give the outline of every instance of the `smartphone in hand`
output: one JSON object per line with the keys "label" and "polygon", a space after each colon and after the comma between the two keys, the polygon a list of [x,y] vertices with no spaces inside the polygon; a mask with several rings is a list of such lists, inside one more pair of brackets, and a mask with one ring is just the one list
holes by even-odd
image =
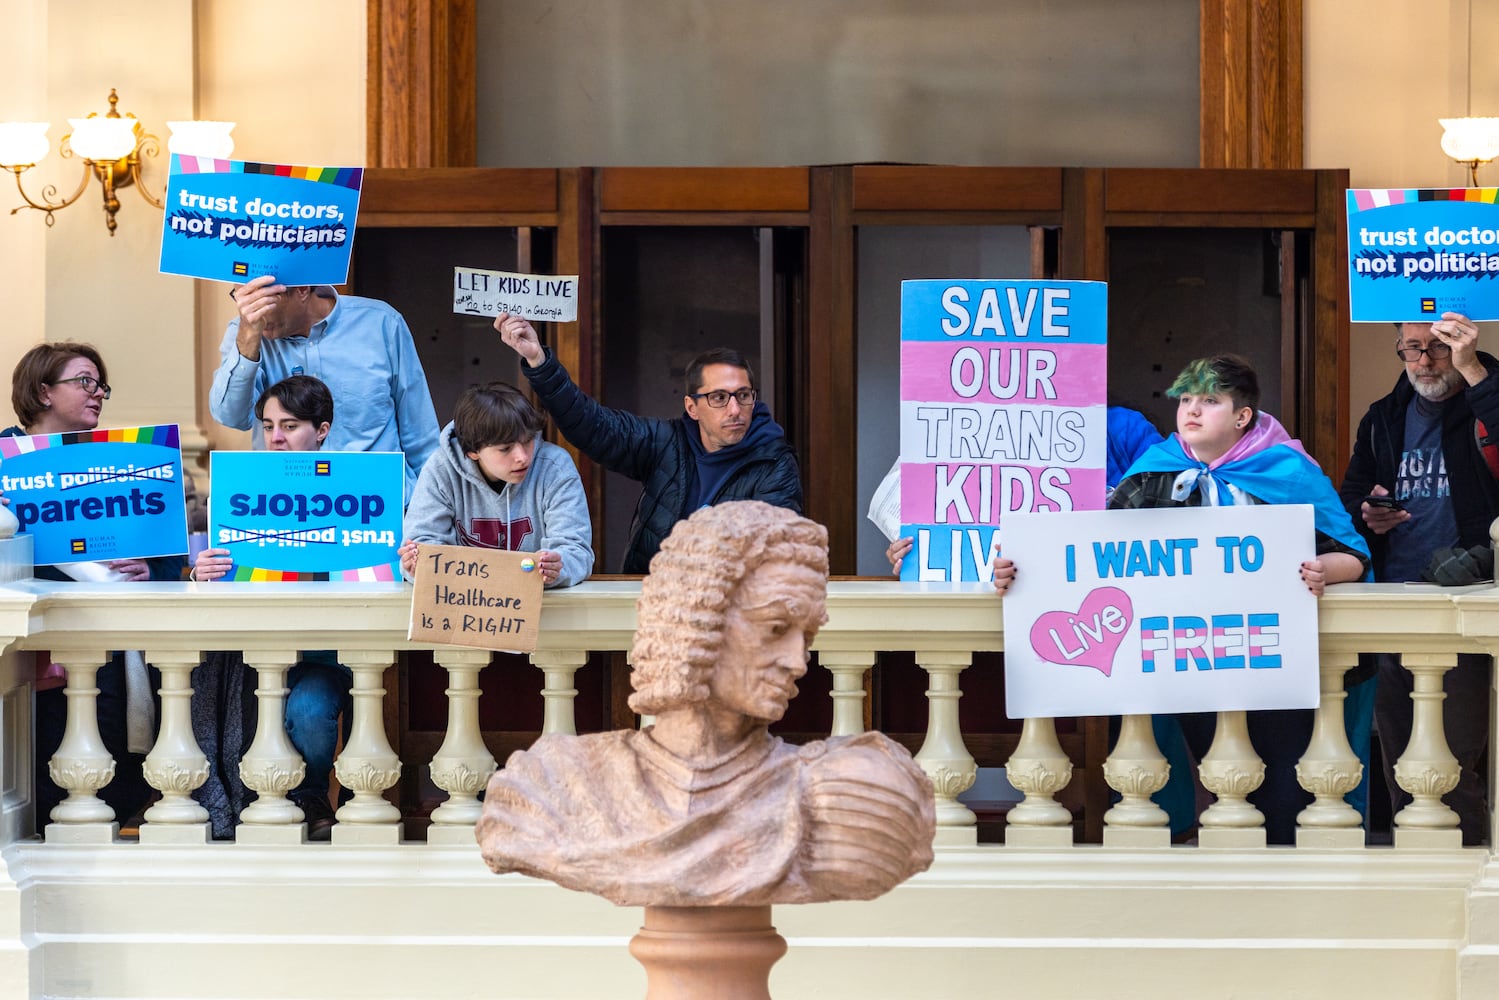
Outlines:
{"label": "smartphone in hand", "polygon": [[1372,506],[1385,508],[1397,511],[1405,509],[1402,503],[1392,495],[1371,495],[1364,496],[1363,500]]}

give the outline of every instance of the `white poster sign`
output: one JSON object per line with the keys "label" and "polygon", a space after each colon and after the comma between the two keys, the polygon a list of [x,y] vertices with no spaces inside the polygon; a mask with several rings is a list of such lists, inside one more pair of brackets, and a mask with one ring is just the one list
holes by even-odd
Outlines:
{"label": "white poster sign", "polygon": [[1319,700],[1317,602],[1299,577],[1299,565],[1316,554],[1311,505],[1242,506],[1006,515],[1003,553],[1016,562],[1017,577],[1003,603],[1007,714],[1014,718],[1316,707]]}
{"label": "white poster sign", "polygon": [[495,317],[507,312],[532,321],[553,322],[576,322],[578,303],[578,277],[574,275],[533,275],[459,267],[454,267],[454,313]]}

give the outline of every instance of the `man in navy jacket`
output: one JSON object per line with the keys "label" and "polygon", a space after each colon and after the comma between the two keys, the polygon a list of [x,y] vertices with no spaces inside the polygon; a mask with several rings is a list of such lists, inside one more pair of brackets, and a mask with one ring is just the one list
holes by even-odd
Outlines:
{"label": "man in navy jacket", "polygon": [[641,482],[644,489],[635,512],[621,572],[643,574],[673,525],[701,507],[734,500],[759,500],[802,513],[803,495],[796,455],[764,402],[759,402],[749,362],[737,352],[722,347],[702,353],[689,364],[685,378],[684,415],[668,420],[646,417],[603,406],[580,389],[550,351],[542,347],[531,323],[520,317],[502,313],[493,324],[506,343],[521,355],[523,373],[567,440],[600,465]]}
{"label": "man in navy jacket", "polygon": [[[1360,423],[1351,460],[1340,491],[1342,501],[1369,542],[1377,582],[1420,581],[1435,550],[1487,545],[1490,525],[1499,512],[1499,459],[1488,439],[1499,427],[1499,360],[1477,351],[1478,329],[1466,316],[1446,312],[1439,321],[1399,323],[1395,349],[1406,369],[1392,391],[1372,405]],[[1465,845],[1486,842],[1488,810],[1484,773],[1489,736],[1489,656],[1460,653],[1457,666],[1445,673],[1444,727],[1450,748],[1463,769],[1457,786],[1444,799],[1458,814]],[[1375,716],[1393,808],[1397,811],[1411,799],[1395,782],[1394,766],[1410,737],[1412,726],[1411,677],[1394,654],[1377,654],[1378,676]]]}

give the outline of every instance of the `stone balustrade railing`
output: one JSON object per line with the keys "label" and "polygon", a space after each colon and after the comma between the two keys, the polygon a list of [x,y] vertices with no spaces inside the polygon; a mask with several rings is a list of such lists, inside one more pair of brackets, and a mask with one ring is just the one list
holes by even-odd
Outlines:
{"label": "stone balustrade railing", "polygon": [[[244,811],[237,840],[266,845],[302,843],[304,817],[285,794],[300,780],[302,764],[281,722],[287,671],[303,649],[335,649],[354,676],[353,732],[337,761],[337,777],[355,796],[339,809],[334,843],[392,845],[400,841],[401,817],[383,796],[401,771],[382,724],[383,675],[399,649],[428,648],[405,639],[411,593],[401,585],[132,584],[100,587],[32,581],[0,588],[0,637],[9,652],[44,648],[67,669],[68,729],[50,771],[69,796],[52,814],[47,841],[101,844],[115,839],[115,818],[97,795],[114,771],[94,717],[94,674],[109,649],[141,649],[162,672],[160,732],[146,763],[146,779],[162,793],[140,827],[142,844],[206,843],[206,815],[190,795],[206,778],[208,762],[193,740],[189,718],[190,676],[205,650],[239,648],[258,675],[259,725],[240,772],[260,798]],[[1321,847],[1362,847],[1361,817],[1342,798],[1359,781],[1359,764],[1344,735],[1342,677],[1361,651],[1401,651],[1415,678],[1415,731],[1397,772],[1415,801],[1397,817],[1396,847],[1458,847],[1455,815],[1440,800],[1458,774],[1441,729],[1441,678],[1460,652],[1492,652],[1499,644],[1499,590],[1345,584],[1330,591],[1320,606],[1322,702],[1311,742],[1299,762],[1298,779],[1317,799],[1299,818],[1298,845]],[[815,644],[820,665],[833,673],[833,736],[863,728],[864,675],[880,650],[910,650],[928,677],[926,738],[916,758],[933,779],[938,795],[939,846],[975,843],[975,815],[957,799],[977,775],[958,720],[963,675],[975,651],[1003,650],[1000,602],[985,586],[835,580],[829,588],[829,620]],[[544,672],[544,731],[573,732],[573,675],[591,652],[629,649],[638,583],[602,580],[545,595],[534,665]],[[429,844],[471,843],[479,793],[496,763],[479,735],[478,676],[488,652],[438,646],[434,658],[449,674],[447,735],[430,763],[433,782],[449,796],[432,814]],[[1072,816],[1054,797],[1075,777],[1051,719],[1030,719],[1007,766],[1008,778],[1025,796],[1008,813],[1007,846],[1066,847],[1073,843]],[[1144,847],[1168,845],[1167,817],[1148,797],[1166,781],[1166,764],[1151,735],[1148,717],[1126,717],[1103,776],[1121,798],[1105,817],[1105,846]],[[1261,817],[1245,799],[1264,770],[1246,736],[1243,713],[1221,713],[1213,750],[1202,763],[1200,778],[1217,799],[1200,817],[1202,846],[1251,848],[1265,843]],[[29,679],[13,662],[5,672],[9,712]],[[11,760],[5,773],[27,775],[30,762]],[[6,754],[28,750],[8,742]]]}

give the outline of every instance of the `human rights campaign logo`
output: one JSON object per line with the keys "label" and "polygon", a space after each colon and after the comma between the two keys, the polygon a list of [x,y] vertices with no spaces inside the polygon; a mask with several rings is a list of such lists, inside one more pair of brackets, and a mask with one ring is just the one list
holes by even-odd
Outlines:
{"label": "human rights campaign logo", "polygon": [[331,462],[326,459],[320,459],[315,462],[314,469],[315,476],[327,476],[331,475]]}
{"label": "human rights campaign logo", "polygon": [[236,261],[232,263],[232,274],[237,277],[244,277],[248,276],[248,262]]}
{"label": "human rights campaign logo", "polygon": [[1423,314],[1434,314],[1436,311],[1436,299],[1427,297],[1420,300],[1420,309]]}
{"label": "human rights campaign logo", "polygon": [[70,539],[70,550],[72,554],[86,554],[87,550],[86,540],[80,538]]}

